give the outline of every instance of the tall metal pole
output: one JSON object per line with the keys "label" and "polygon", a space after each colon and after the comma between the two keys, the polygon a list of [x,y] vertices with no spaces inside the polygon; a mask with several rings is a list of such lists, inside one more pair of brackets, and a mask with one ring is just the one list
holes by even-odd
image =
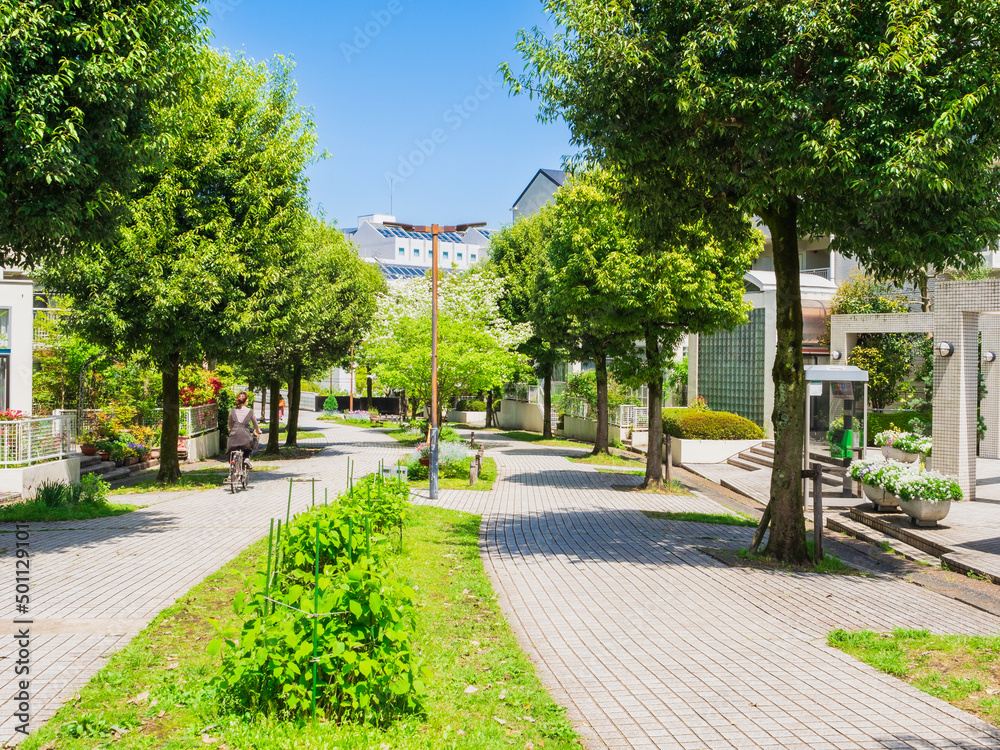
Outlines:
{"label": "tall metal pole", "polygon": [[429,499],[437,499],[439,486],[439,468],[438,461],[439,457],[438,442],[439,433],[438,414],[437,348],[438,332],[438,235],[440,228],[436,223],[431,226],[432,242],[432,284],[431,379],[431,418],[429,484]]}

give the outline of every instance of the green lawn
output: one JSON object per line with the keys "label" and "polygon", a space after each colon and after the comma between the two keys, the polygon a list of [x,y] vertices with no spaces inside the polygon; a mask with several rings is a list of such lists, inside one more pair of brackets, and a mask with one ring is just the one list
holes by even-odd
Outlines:
{"label": "green lawn", "polygon": [[524,431],[511,431],[509,432],[502,432],[492,433],[499,437],[553,447],[565,447],[586,450],[590,450],[590,444],[558,438],[547,439],[542,437],[541,433],[536,433]]}
{"label": "green lawn", "polygon": [[361,427],[372,427],[370,420],[366,419],[345,418],[332,416],[319,416],[318,420],[331,421],[340,424]]}
{"label": "green lawn", "polygon": [[[321,434],[322,431],[315,428],[300,428],[297,431],[297,436],[312,435]],[[287,434],[287,424],[282,424],[279,429],[279,434]],[[266,425],[262,425],[261,430],[265,434],[269,432],[269,427]]]}
{"label": "green lawn", "polygon": [[[464,471],[464,477],[439,477],[439,489],[488,491],[492,489],[496,479],[497,471],[495,459],[488,457],[483,457],[483,476],[478,478],[474,486],[469,486],[469,471]],[[411,481],[410,485],[415,488],[429,489],[429,480],[423,481]]]}
{"label": "green lawn", "polygon": [[38,500],[30,500],[0,507],[0,523],[23,522],[50,522],[80,520],[123,515],[144,506],[108,503],[79,503],[75,505],[63,505],[53,508],[48,507]]}
{"label": "green lawn", "polygon": [[425,716],[408,718],[380,730],[348,725],[296,723],[242,713],[221,714],[210,682],[219,660],[206,654],[206,645],[215,635],[214,619],[223,627],[235,621],[231,601],[266,557],[266,539],[255,544],[159,615],[153,623],[113,657],[95,677],[45,725],[23,741],[22,750],[37,750],[45,746],[62,750],[90,750],[98,746],[123,749],[219,747],[262,750],[311,748],[436,750],[455,747],[475,750],[533,747],[548,750],[579,748],[577,737],[564,712],[542,688],[534,668],[520,648],[498,605],[479,555],[479,516],[423,506],[413,508],[404,533],[404,553],[395,559],[400,570],[416,582],[419,608],[418,645],[432,671]]}
{"label": "green lawn", "polygon": [[[227,463],[216,466],[205,467],[184,471],[178,482],[167,485],[160,485],[155,478],[155,471],[149,473],[149,478],[135,484],[110,490],[112,495],[118,495],[141,494],[168,491],[206,490],[221,487],[224,480],[228,478],[229,469]],[[276,466],[255,465],[253,471],[261,471],[276,470]],[[251,482],[253,476],[251,472]]]}
{"label": "green lawn", "polygon": [[850,632],[838,629],[829,634],[828,643],[879,670],[900,678],[917,688],[967,711],[996,726],[1000,725],[1000,636],[932,635],[926,630],[895,629],[890,635],[865,630]]}
{"label": "green lawn", "polygon": [[647,517],[654,519],[725,525],[752,527],[757,528],[758,522],[747,516],[742,515],[695,513],[697,512],[676,512],[642,511]]}
{"label": "green lawn", "polygon": [[566,457],[571,461],[578,463],[603,466],[623,466],[632,467],[645,465],[645,461],[642,457],[631,458],[627,458],[613,454],[599,454],[597,455],[588,455],[581,457]]}

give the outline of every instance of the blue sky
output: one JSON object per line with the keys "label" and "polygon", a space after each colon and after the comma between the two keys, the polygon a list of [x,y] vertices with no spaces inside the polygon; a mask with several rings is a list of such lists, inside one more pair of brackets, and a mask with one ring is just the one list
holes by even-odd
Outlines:
{"label": "blue sky", "polygon": [[509,96],[497,68],[503,61],[520,70],[521,60],[513,49],[518,29],[537,25],[549,32],[553,29],[538,0],[511,0],[481,3],[455,0],[352,0],[345,2],[310,0],[207,0],[214,45],[263,61],[277,53],[295,58],[300,103],[313,110],[321,149],[331,156],[309,169],[311,199],[342,227],[355,226],[357,215],[390,211],[390,177],[393,183],[392,211],[403,221],[446,224],[486,220],[492,228],[509,222],[511,204],[539,168],[560,168],[563,157],[573,152],[565,123],[543,124],[536,121],[537,101]]}

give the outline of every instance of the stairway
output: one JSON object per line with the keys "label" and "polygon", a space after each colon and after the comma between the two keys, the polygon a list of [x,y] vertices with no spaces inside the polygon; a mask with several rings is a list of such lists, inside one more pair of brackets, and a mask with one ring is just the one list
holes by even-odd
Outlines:
{"label": "stairway", "polygon": [[81,477],[88,474],[93,475],[110,484],[113,488],[117,486],[119,482],[130,477],[135,473],[159,465],[157,460],[135,464],[128,466],[116,467],[113,461],[102,461],[99,456],[82,456],[80,466]]}
{"label": "stairway", "polygon": [[[766,440],[761,444],[728,459],[727,463],[747,471],[754,471],[764,468],[773,468],[774,454],[774,440]],[[810,463],[819,463],[823,471],[823,487],[838,488],[843,487],[843,478],[846,471],[845,467],[835,460],[821,454],[810,452]]]}

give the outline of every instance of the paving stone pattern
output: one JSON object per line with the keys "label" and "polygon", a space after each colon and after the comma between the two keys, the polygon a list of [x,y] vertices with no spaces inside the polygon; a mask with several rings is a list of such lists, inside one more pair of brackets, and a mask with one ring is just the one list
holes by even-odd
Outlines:
{"label": "paving stone pattern", "polygon": [[[1000,618],[892,578],[821,576],[727,568],[699,548],[745,546],[753,529],[651,519],[641,511],[729,512],[704,496],[664,496],[627,491],[639,478],[605,473],[564,460],[566,452],[481,436],[498,462],[500,476],[492,492],[443,491],[436,504],[482,515],[483,554],[504,611],[556,700],[562,703],[591,748],[1000,748],[1000,730],[825,646],[825,635],[833,628],[927,627],[935,632],[995,633],[1000,629]],[[39,626],[32,648],[34,725],[48,716],[164,607],[261,535],[269,517],[284,515],[288,475],[315,476],[331,487],[343,487],[347,456],[355,456],[358,475],[401,453],[396,443],[378,434],[338,425],[325,432],[332,447],[313,459],[290,463],[245,494],[183,493],[121,518],[33,527],[33,614]],[[12,647],[0,647],[4,697],[12,694]],[[294,483],[293,510],[309,504],[310,484]],[[13,566],[7,554],[7,580],[0,580],[0,594],[13,603]],[[13,721],[3,712],[5,737],[13,732]],[[429,502],[424,491],[415,501]]]}

